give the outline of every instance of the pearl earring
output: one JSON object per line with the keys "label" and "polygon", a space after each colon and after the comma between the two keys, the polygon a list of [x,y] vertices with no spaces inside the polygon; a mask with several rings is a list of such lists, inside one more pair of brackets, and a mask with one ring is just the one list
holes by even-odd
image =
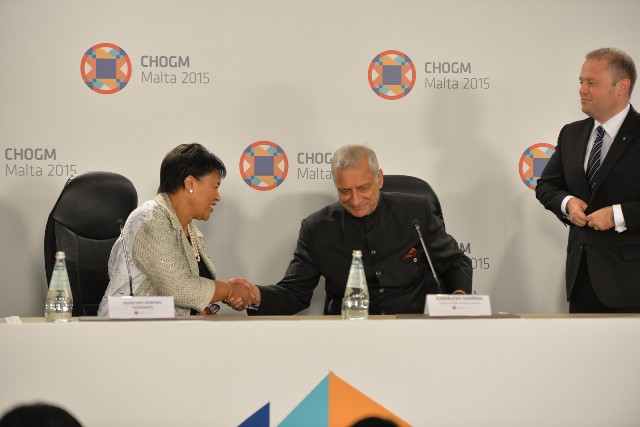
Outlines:
{"label": "pearl earring", "polygon": [[189,192],[191,195],[193,193],[193,189],[190,189]]}

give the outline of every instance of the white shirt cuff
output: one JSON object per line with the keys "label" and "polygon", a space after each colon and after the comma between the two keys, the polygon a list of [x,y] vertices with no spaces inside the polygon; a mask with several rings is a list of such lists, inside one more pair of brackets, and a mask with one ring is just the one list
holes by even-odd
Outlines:
{"label": "white shirt cuff", "polygon": [[568,201],[575,197],[571,195],[567,195],[563,200],[561,204],[561,211],[566,218],[569,218],[569,216],[567,212],[566,207],[568,203]]}
{"label": "white shirt cuff", "polygon": [[626,223],[623,214],[622,209],[620,204],[617,204],[612,206],[613,210],[613,218],[615,229],[618,233],[619,233],[623,232],[627,230]]}

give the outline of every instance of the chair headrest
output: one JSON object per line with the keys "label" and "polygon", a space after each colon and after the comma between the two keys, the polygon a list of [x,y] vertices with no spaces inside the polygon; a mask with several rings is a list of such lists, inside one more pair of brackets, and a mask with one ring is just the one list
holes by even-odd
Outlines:
{"label": "chair headrest", "polygon": [[430,197],[434,197],[435,193],[431,186],[425,181],[417,177],[406,175],[385,175],[383,188],[380,190],[387,192],[397,192],[415,194],[424,195]]}
{"label": "chair headrest", "polygon": [[137,207],[137,193],[131,181],[122,175],[110,172],[86,172],[71,177],[65,185],[51,213],[53,219],[77,234],[86,238],[99,240],[116,237],[120,231],[116,223],[117,219],[126,220],[130,212]]}

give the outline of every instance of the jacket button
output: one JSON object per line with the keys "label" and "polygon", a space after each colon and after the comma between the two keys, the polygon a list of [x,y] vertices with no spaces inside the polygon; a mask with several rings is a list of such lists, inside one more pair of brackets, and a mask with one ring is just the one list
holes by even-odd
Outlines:
{"label": "jacket button", "polygon": [[584,243],[580,244],[580,249],[584,250],[585,248],[586,250],[586,245],[587,244]]}
{"label": "jacket button", "polygon": [[376,255],[377,251],[376,253],[376,250],[371,250],[371,255]]}
{"label": "jacket button", "polygon": [[380,288],[379,291],[379,293],[384,293],[385,289],[384,288]]}
{"label": "jacket button", "polygon": [[376,271],[375,274],[377,277],[381,276],[382,274],[382,272],[380,271]]}

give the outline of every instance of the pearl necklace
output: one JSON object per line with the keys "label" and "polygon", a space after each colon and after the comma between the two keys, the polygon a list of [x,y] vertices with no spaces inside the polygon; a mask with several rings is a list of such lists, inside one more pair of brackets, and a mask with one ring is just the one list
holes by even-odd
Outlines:
{"label": "pearl necklace", "polygon": [[191,223],[187,223],[187,230],[189,237],[190,242],[193,250],[194,255],[198,263],[201,259],[200,254],[197,243],[195,238],[195,234],[192,229]]}

